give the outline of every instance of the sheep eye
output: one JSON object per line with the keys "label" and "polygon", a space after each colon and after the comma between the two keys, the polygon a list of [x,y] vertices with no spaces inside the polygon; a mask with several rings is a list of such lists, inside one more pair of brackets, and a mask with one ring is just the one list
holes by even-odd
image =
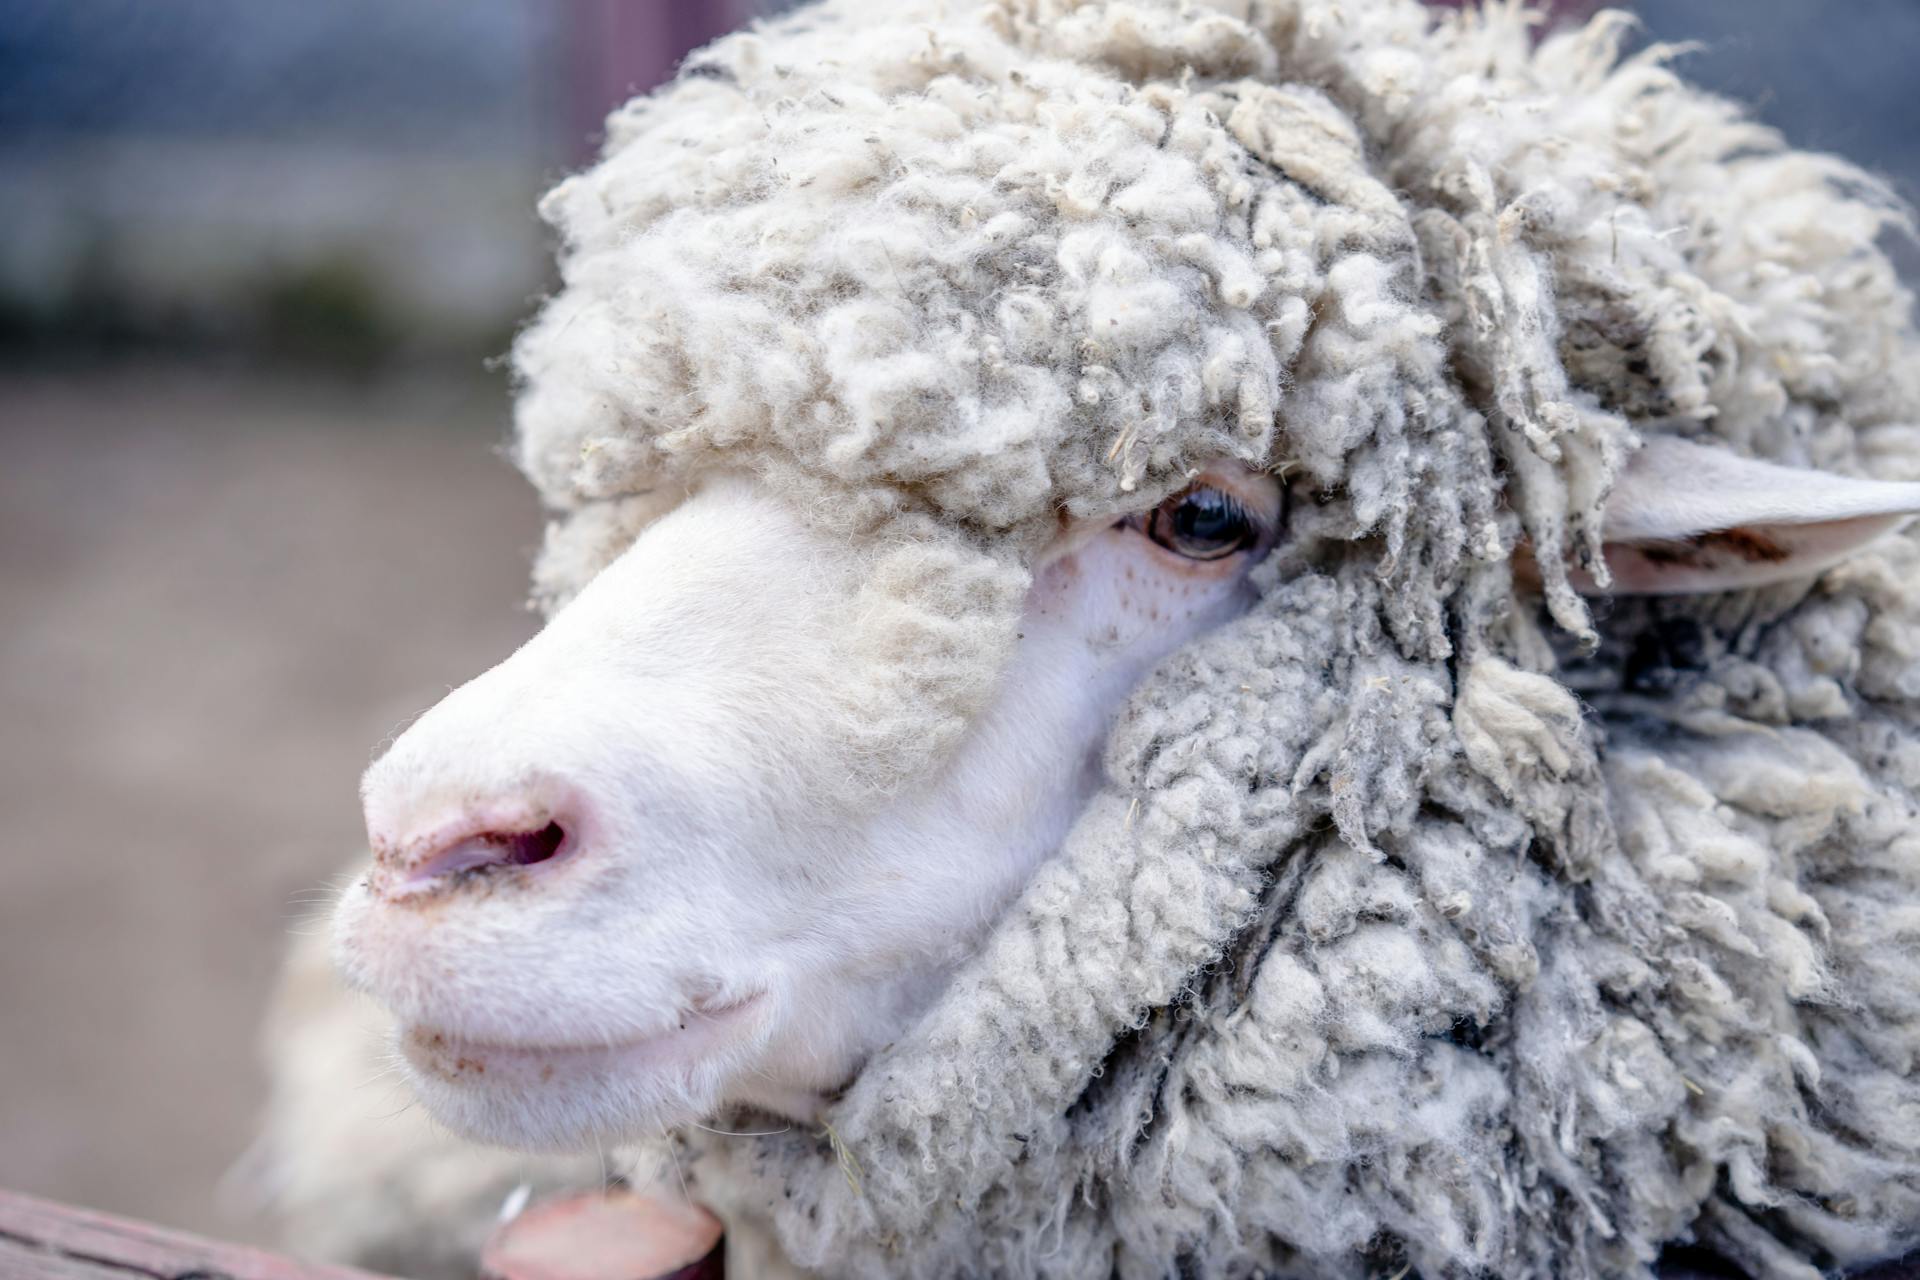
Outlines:
{"label": "sheep eye", "polygon": [[1198,485],[1173,496],[1144,518],[1143,530],[1152,541],[1185,558],[1200,561],[1218,560],[1252,546],[1260,539],[1261,527],[1243,504],[1233,496],[1212,486]]}

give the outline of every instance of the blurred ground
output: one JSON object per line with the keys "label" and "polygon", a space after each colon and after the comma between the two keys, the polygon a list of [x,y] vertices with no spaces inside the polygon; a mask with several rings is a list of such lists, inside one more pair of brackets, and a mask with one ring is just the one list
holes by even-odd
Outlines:
{"label": "blurred ground", "polygon": [[357,776],[380,741],[447,689],[510,652],[535,626],[520,606],[539,520],[531,492],[499,455],[507,399],[498,382],[390,381],[360,386],[174,371],[0,377],[0,816],[0,1184],[210,1232],[255,1234],[213,1203],[217,1179],[248,1142],[263,1083],[250,1054],[285,932],[313,910],[299,896],[343,869],[358,850]]}

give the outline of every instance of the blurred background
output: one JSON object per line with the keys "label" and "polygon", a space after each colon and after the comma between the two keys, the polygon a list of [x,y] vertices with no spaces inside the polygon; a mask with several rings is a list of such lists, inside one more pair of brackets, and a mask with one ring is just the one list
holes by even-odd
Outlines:
{"label": "blurred background", "polygon": [[[221,1175],[245,1147],[264,1092],[253,1043],[284,939],[318,910],[311,891],[348,866],[360,842],[356,778],[380,742],[450,687],[501,658],[534,629],[521,601],[540,518],[530,492],[500,457],[509,407],[498,356],[550,282],[549,245],[532,209],[539,191],[592,156],[602,115],[710,37],[785,6],[763,0],[0,0],[0,832],[0,1185],[228,1236],[261,1235],[214,1194]],[[1747,100],[1800,144],[1842,151],[1893,178],[1911,198],[1920,184],[1919,6],[1908,0],[1642,0],[1648,37],[1702,42],[1684,64],[1693,77]]]}

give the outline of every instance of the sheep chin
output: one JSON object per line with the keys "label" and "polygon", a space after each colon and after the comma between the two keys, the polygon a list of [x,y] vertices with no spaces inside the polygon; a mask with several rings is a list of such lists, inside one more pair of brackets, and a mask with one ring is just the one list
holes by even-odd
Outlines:
{"label": "sheep chin", "polygon": [[751,1010],[743,1005],[734,1015],[715,1018],[690,1015],[685,1024],[643,1039],[612,1045],[502,1045],[464,1040],[441,1031],[419,1028],[401,1030],[396,1038],[408,1080],[431,1115],[456,1133],[477,1142],[535,1152],[568,1153],[605,1147],[610,1142],[645,1140],[710,1114],[739,1054],[739,1041],[752,1038]]}

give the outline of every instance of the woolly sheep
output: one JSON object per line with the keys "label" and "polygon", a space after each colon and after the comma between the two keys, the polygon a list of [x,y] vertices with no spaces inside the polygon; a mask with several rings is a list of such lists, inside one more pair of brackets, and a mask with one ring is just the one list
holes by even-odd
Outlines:
{"label": "woolly sheep", "polygon": [[[1757,1274],[1805,1277],[1907,1248],[1920,1224],[1920,914],[1920,542],[1881,535],[1920,505],[1920,381],[1907,295],[1875,241],[1904,218],[1880,185],[1838,160],[1801,153],[1673,76],[1661,48],[1622,60],[1620,15],[1539,40],[1524,5],[1438,17],[1407,0],[829,0],[695,54],[672,84],[615,112],[601,161],[548,195],[565,285],[516,344],[518,461],[555,514],[535,576],[549,627],[401,735],[364,784],[375,862],[338,908],[336,960],[393,1015],[408,1077],[438,1121],[481,1141],[565,1151],[666,1140],[689,1188],[780,1264],[842,1276],[1645,1276],[1669,1242],[1700,1242]],[[281,1146],[310,1202],[354,1175],[435,1205],[473,1195],[495,1166],[472,1162],[438,1200],[416,1152],[328,1177],[300,1147],[341,1120],[317,1084],[283,1088]]]}

